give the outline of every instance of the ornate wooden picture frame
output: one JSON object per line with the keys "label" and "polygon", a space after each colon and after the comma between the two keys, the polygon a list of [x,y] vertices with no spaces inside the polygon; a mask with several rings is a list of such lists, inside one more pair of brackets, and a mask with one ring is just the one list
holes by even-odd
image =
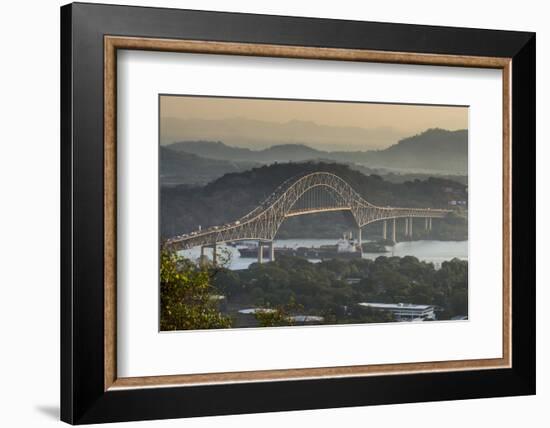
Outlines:
{"label": "ornate wooden picture frame", "polygon": [[[61,101],[62,275],[61,294],[62,420],[73,424],[349,406],[530,394],[535,393],[535,224],[534,220],[535,110],[535,35],[530,33],[407,25],[101,5],[73,4],[61,8]],[[503,225],[502,358],[368,365],[138,377],[117,376],[117,227],[117,50],[132,50],[365,62],[502,69]]]}

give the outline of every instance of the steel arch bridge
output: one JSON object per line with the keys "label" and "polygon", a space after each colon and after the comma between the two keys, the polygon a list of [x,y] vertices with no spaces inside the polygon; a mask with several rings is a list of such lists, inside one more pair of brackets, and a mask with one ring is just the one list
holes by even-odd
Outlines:
{"label": "steel arch bridge", "polygon": [[[322,212],[341,211],[350,211],[359,229],[367,224],[383,220],[402,218],[407,219],[406,227],[413,218],[423,218],[430,219],[444,217],[451,211],[446,209],[382,207],[371,204],[356,192],[351,185],[335,174],[327,172],[313,172],[286,180],[266,199],[256,208],[236,221],[183,235],[173,237],[166,242],[167,247],[176,250],[181,250],[199,246],[215,246],[215,244],[244,240],[273,241],[279,228],[285,219],[290,217]],[[395,222],[394,224],[394,241],[395,239]]]}
{"label": "steel arch bridge", "polygon": [[[429,218],[431,228],[431,219],[445,217],[450,210],[427,208],[412,208],[382,207],[371,204],[355,191],[351,185],[336,175],[328,172],[315,172],[287,179],[266,199],[256,208],[236,221],[183,235],[175,236],[166,242],[167,247],[176,250],[181,250],[199,246],[210,246],[227,242],[250,240],[272,242],[285,218],[322,212],[339,211],[350,211],[359,229],[366,225],[377,221],[401,218],[407,219],[406,226],[415,217],[425,218],[427,226]],[[394,241],[395,239],[395,222],[394,224]]]}

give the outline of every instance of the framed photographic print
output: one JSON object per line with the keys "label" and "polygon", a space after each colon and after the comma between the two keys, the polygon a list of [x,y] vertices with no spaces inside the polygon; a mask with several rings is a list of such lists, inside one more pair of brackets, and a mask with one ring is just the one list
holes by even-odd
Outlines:
{"label": "framed photographic print", "polygon": [[535,150],[535,35],[531,33],[75,3],[61,8],[62,241],[61,346],[62,420],[74,424],[535,394],[534,168]]}

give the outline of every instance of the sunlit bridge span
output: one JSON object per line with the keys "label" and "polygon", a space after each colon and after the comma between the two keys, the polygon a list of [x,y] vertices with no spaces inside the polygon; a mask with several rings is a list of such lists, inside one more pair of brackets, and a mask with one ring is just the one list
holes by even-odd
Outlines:
{"label": "sunlit bridge span", "polygon": [[337,175],[326,172],[315,172],[291,178],[285,181],[266,199],[257,207],[246,215],[230,223],[212,227],[187,234],[173,237],[166,242],[167,247],[176,250],[181,250],[199,246],[205,247],[230,242],[246,240],[257,240],[262,245],[271,246],[279,228],[286,218],[315,213],[337,211],[350,211],[358,228],[358,238],[361,242],[361,227],[374,222],[383,221],[383,237],[387,240],[387,220],[393,220],[391,240],[396,241],[396,219],[405,218],[405,236],[412,236],[412,218],[425,218],[424,227],[431,230],[432,218],[444,218],[451,211],[443,209],[423,208],[381,207],[371,204],[356,192],[351,185]]}

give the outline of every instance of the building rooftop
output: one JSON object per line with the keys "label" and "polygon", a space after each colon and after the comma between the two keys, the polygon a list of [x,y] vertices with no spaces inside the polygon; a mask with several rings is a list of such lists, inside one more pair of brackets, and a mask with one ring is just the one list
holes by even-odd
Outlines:
{"label": "building rooftop", "polygon": [[358,305],[362,306],[375,308],[382,309],[396,309],[394,310],[403,309],[409,309],[424,310],[428,309],[433,308],[433,305],[423,305],[407,303],[374,303],[364,302]]}

